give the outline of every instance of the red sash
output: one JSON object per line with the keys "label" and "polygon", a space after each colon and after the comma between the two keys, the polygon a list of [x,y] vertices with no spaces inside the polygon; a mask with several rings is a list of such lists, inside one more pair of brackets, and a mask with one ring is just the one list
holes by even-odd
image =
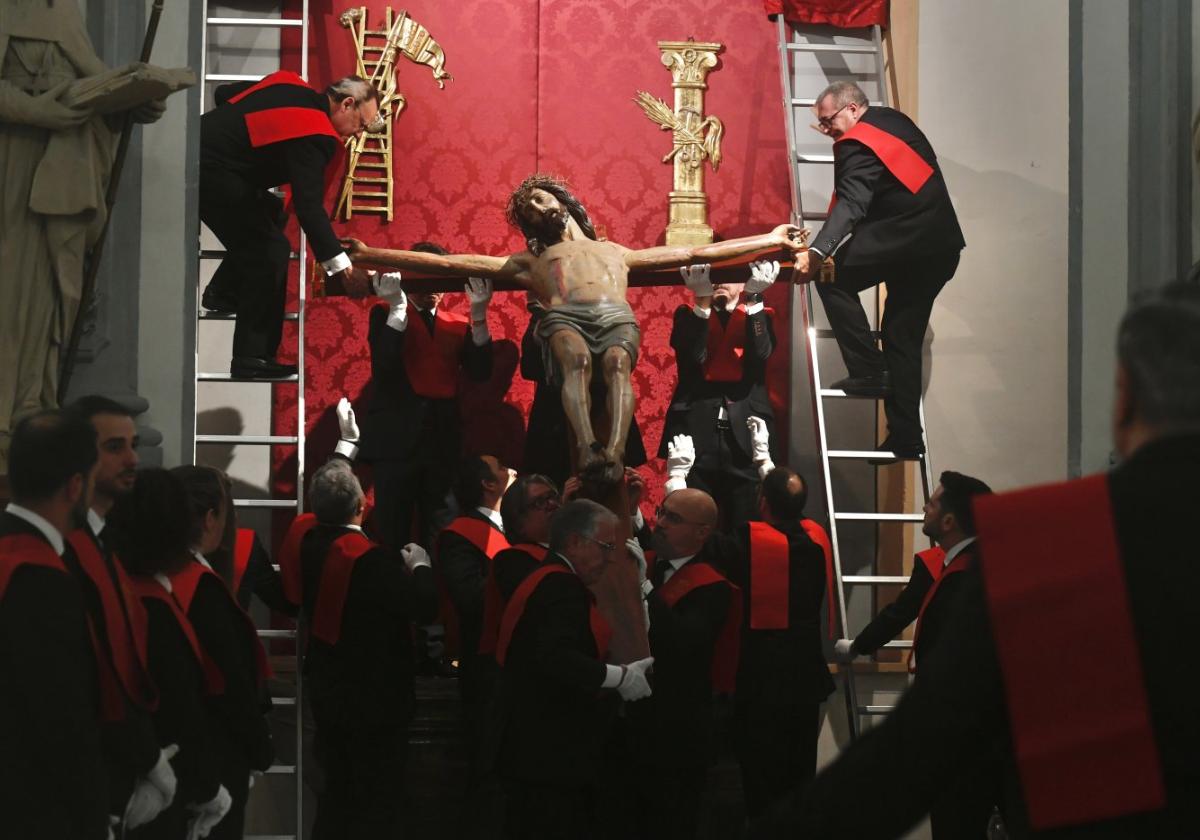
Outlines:
{"label": "red sash", "polygon": [[314,607],[312,624],[310,632],[313,637],[334,646],[339,641],[345,602],[356,560],[375,546],[365,535],[358,531],[351,531],[337,539],[331,544],[324,561]]}
{"label": "red sash", "polygon": [[945,551],[939,546],[935,546],[917,553],[916,557],[925,567],[929,573],[933,581],[937,581],[942,575],[945,565]]}
{"label": "red sash", "polygon": [[[342,141],[325,111],[315,108],[298,106],[294,107],[285,106],[246,113],[244,117],[251,146],[256,148],[275,143],[315,135],[326,135]],[[254,85],[229,99],[229,104],[233,104],[250,95],[268,87],[279,85],[292,85],[312,90],[301,77],[288,71],[279,71],[269,75]]]}
{"label": "red sash", "polygon": [[[503,613],[495,652],[497,661],[502,667],[505,663],[508,648],[515,630],[522,616],[528,600],[541,582],[549,575],[559,573],[571,574],[571,570],[556,564],[541,566],[524,579],[514,592]],[[598,609],[592,596],[589,617],[590,627],[597,650],[597,657],[601,662],[606,659],[613,630]]]}
{"label": "red sash", "polygon": [[981,498],[975,501],[985,588],[999,663],[1003,676],[1014,749],[1031,824],[1038,831],[1164,808],[1166,796],[1114,522],[1107,476],[1101,476]]}
{"label": "red sash", "polygon": [[[711,670],[713,689],[721,693],[733,693],[735,685],[740,647],[740,633],[742,617],[742,603],[740,589],[729,581],[714,568],[704,563],[688,563],[673,573],[660,589],[661,597],[668,607],[673,607],[678,600],[695,588],[723,582],[730,590],[729,609],[714,648]],[[786,606],[785,602],[784,618],[786,623]],[[753,575],[752,571],[752,599],[753,595]]]}
{"label": "red sash", "polygon": [[[13,573],[24,564],[59,570],[65,574],[70,575],[60,556],[44,541],[31,535],[19,534],[0,538],[0,600],[2,600]],[[103,650],[91,616],[85,613],[89,634],[90,643],[97,670],[99,697],[99,712],[101,720],[109,722],[123,720],[125,711],[125,703],[121,687],[110,660]]]}
{"label": "red sash", "polygon": [[432,336],[419,313],[410,308],[402,355],[407,377],[414,392],[423,397],[441,399],[453,398],[457,390],[459,367],[459,354],[469,326],[468,319],[439,307],[435,315],[436,326]]}
{"label": "red sash", "polygon": [[[462,516],[455,519],[439,533],[439,557],[441,535],[447,532],[454,533],[469,541],[474,547],[486,556],[489,564],[489,575],[491,561],[498,552],[509,547],[504,535],[489,522],[471,517]],[[438,621],[445,627],[447,649],[452,657],[462,651],[459,618],[450,599],[448,590],[436,565],[435,578],[437,584],[440,604]],[[485,611],[486,609],[486,587],[485,589]]]}
{"label": "red sash", "polygon": [[289,527],[279,551],[278,556],[283,592],[288,601],[297,606],[302,605],[302,571],[300,559],[300,550],[304,536],[318,524],[315,515],[310,512],[297,515]]}
{"label": "red sash", "polygon": [[224,693],[224,678],[216,664],[201,647],[193,626],[171,592],[169,592],[153,578],[135,577],[130,579],[132,590],[143,600],[154,599],[167,605],[186,639],[204,678],[204,691],[206,696],[218,696]]}
{"label": "red sash", "polygon": [[835,141],[834,145],[849,140],[857,141],[870,148],[894,177],[913,194],[917,193],[934,173],[933,167],[928,163],[910,146],[906,142],[884,130],[860,120],[848,131]]}
{"label": "red sash", "polygon": [[959,553],[948,565],[944,565],[934,573],[933,563],[944,563],[945,552],[939,548],[931,548],[916,555],[934,576],[934,582],[922,601],[915,624],[911,650],[908,659],[909,673],[915,673],[917,668],[916,649],[922,626],[923,616],[928,606],[932,601],[942,583],[953,574],[967,570],[970,566],[969,548]]}
{"label": "red sash", "polygon": [[[490,569],[485,585],[483,622],[478,653],[486,655],[495,654],[499,628],[505,605],[495,578],[494,563]],[[547,548],[536,544],[522,543],[509,547],[529,555],[539,564],[543,562],[548,552]]]}
{"label": "red sash", "polygon": [[236,532],[235,548],[234,552],[231,589],[236,596],[240,591],[248,566],[254,543],[255,533],[253,529],[238,528]]}
{"label": "red sash", "polygon": [[787,629],[789,625],[789,603],[790,553],[787,536],[767,523],[752,520],[749,524],[750,546],[750,617],[749,625],[751,629]]}
{"label": "red sash", "polygon": [[825,573],[827,604],[827,634],[830,639],[834,639],[836,635],[836,624],[835,589],[837,583],[835,579],[831,541],[826,531],[819,523],[810,519],[803,519],[800,523],[807,536],[822,549],[825,561]]}
{"label": "red sash", "polygon": [[260,687],[273,675],[263,646],[257,635],[257,629],[249,615],[242,609],[228,589],[223,579],[198,561],[193,559],[180,570],[169,576],[174,594],[185,614],[190,612],[190,607],[200,581],[205,576],[212,576],[220,585],[241,617],[256,659],[256,678]]}
{"label": "red sash", "polygon": [[148,673],[147,658],[147,630],[148,620],[144,607],[138,598],[133,597],[131,582],[120,561],[112,564],[116,579],[115,585],[106,563],[91,534],[77,528],[69,534],[67,539],[78,557],[81,567],[94,584],[99,594],[108,645],[108,658],[124,693],[133,704],[146,711],[154,712],[158,705],[158,693]]}

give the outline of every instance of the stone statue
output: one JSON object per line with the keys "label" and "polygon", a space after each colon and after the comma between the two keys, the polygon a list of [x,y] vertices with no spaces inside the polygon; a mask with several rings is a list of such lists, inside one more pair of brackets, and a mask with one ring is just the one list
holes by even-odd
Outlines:
{"label": "stone statue", "polygon": [[[24,415],[55,405],[60,363],[81,298],[85,255],[101,231],[106,214],[105,193],[120,125],[119,117],[102,118],[60,102],[73,82],[108,70],[92,48],[76,0],[3,0],[0,4],[0,202],[0,410],[0,473],[6,471],[8,442],[12,426]],[[166,105],[156,101],[133,110],[134,120],[149,123],[161,117]]]}
{"label": "stone statue", "polygon": [[[360,263],[444,275],[468,275],[510,280],[530,291],[546,310],[536,329],[546,354],[546,371],[561,384],[563,407],[574,436],[574,468],[586,478],[612,484],[624,476],[622,458],[634,405],[630,377],[641,341],[637,321],[626,299],[629,271],[676,267],[696,262],[714,262],[781,249],[796,251],[805,248],[803,231],[791,225],[780,225],[767,234],[698,246],[665,246],[634,250],[599,239],[584,207],[562,181],[548,175],[533,175],[513,192],[507,208],[508,220],[524,233],[528,250],[506,257],[482,255],[434,255],[407,251],[372,248],[353,239],[346,250],[356,265]],[[589,386],[595,367],[606,383],[609,433],[606,445],[598,441],[593,427]]]}

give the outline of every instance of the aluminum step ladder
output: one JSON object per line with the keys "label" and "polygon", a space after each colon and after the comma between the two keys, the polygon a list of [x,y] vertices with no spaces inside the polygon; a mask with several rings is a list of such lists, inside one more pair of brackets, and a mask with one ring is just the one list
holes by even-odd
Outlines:
{"label": "aluminum step ladder", "polygon": [[[297,323],[297,375],[271,381],[269,392],[273,397],[276,383],[294,383],[297,393],[297,426],[295,434],[282,435],[222,434],[194,434],[192,453],[195,463],[198,446],[296,446],[296,492],[294,498],[233,498],[233,506],[240,509],[277,509],[301,512],[303,506],[305,423],[304,395],[305,379],[305,306],[307,294],[306,262],[300,257],[306,252],[306,237],[301,229],[298,250],[289,256],[298,263],[299,280],[296,312],[286,313],[285,320]],[[300,30],[300,76],[308,78],[309,0],[303,0],[299,17],[229,17],[209,16],[209,0],[203,0],[202,16],[201,77],[202,81],[201,110],[202,114],[212,86],[229,82],[258,81],[262,75],[233,74],[208,72],[223,46],[211,40],[210,29],[232,27],[281,32],[289,28]],[[275,764],[266,771],[267,775],[293,777],[296,803],[294,832],[265,835],[246,835],[248,840],[300,840],[303,829],[304,801],[303,766],[303,690],[301,670],[301,632],[298,624],[296,629],[258,629],[259,638],[267,645],[272,640],[291,640],[295,646],[295,695],[271,697],[275,707],[293,707],[295,718],[295,764]],[[206,312],[200,304],[200,288],[196,294],[197,308],[194,406],[198,407],[201,387],[211,383],[232,383],[261,384],[269,380],[236,379],[227,372],[204,372],[200,370],[200,350],[206,323],[234,320],[234,315]],[[223,259],[225,251],[200,248],[197,255],[201,263]],[[206,280],[200,272],[200,284]]]}
{"label": "aluminum step ladder", "polygon": [[[777,17],[778,44],[788,150],[793,224],[826,221],[825,209],[832,187],[833,153],[813,153],[800,140],[799,131],[812,122],[811,109],[819,92],[835,80],[852,80],[868,93],[870,104],[887,106],[890,100],[885,72],[883,33],[879,25],[864,29],[847,29],[785,22],[783,15]],[[907,576],[875,574],[878,558],[853,558],[853,568],[871,567],[872,574],[843,574],[843,568],[849,566],[839,540],[839,524],[850,522],[899,523],[919,524],[924,520],[921,512],[842,511],[836,503],[831,470],[831,461],[867,462],[888,455],[875,450],[830,449],[826,416],[826,400],[855,399],[844,391],[826,388],[821,375],[819,348],[835,338],[832,329],[817,328],[811,283],[793,290],[793,310],[801,313],[814,420],[824,486],[837,595],[835,602],[840,636],[852,639],[847,612],[848,588],[907,584]],[[859,704],[854,667],[841,667],[850,736],[856,737],[863,717],[885,715],[894,707],[889,705]],[[931,465],[922,398],[920,412],[925,455],[917,460],[924,502],[931,496]],[[808,204],[820,201],[821,211],[806,209],[804,191],[818,194]],[[911,649],[911,640],[891,641],[885,647]],[[877,293],[875,334],[878,338],[879,301]],[[812,57],[807,66],[797,61],[800,56]]]}

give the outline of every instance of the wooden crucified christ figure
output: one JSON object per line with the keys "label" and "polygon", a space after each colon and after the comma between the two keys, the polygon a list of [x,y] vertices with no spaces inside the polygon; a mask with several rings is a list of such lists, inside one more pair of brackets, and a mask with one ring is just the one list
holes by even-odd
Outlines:
{"label": "wooden crucified christ figure", "polygon": [[[663,246],[635,250],[599,239],[584,207],[559,178],[536,174],[525,180],[512,194],[507,209],[508,220],[524,234],[528,250],[505,257],[463,254],[443,255],[374,248],[356,240],[347,240],[347,255],[356,263],[445,275],[468,275],[510,280],[532,292],[546,310],[536,329],[548,356],[546,368],[562,387],[563,407],[574,437],[574,468],[579,474],[597,481],[617,482],[623,475],[623,455],[634,403],[630,377],[641,344],[638,323],[626,299],[629,271],[676,267],[696,263],[710,263],[784,249],[795,253],[806,249],[806,232],[792,225],[781,225],[765,234],[698,246]],[[597,440],[592,421],[590,387],[594,369],[601,373],[607,388],[607,405],[610,434],[606,446]]]}

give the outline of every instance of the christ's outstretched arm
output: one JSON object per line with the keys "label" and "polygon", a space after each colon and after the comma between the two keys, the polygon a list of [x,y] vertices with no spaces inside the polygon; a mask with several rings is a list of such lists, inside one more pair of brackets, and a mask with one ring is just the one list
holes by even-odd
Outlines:
{"label": "christ's outstretched arm", "polygon": [[530,282],[528,261],[520,254],[503,257],[475,254],[456,254],[442,255],[415,251],[374,248],[356,239],[344,239],[343,244],[350,259],[357,265],[368,265],[406,270],[434,275],[451,276],[470,276],[497,279],[509,279],[526,288]]}
{"label": "christ's outstretched arm", "polygon": [[793,225],[780,225],[768,233],[697,246],[664,246],[629,251],[626,255],[626,263],[631,270],[642,270],[674,267],[695,263],[714,263],[739,257],[759,254],[783,248],[793,252],[798,252],[806,249],[808,232]]}

